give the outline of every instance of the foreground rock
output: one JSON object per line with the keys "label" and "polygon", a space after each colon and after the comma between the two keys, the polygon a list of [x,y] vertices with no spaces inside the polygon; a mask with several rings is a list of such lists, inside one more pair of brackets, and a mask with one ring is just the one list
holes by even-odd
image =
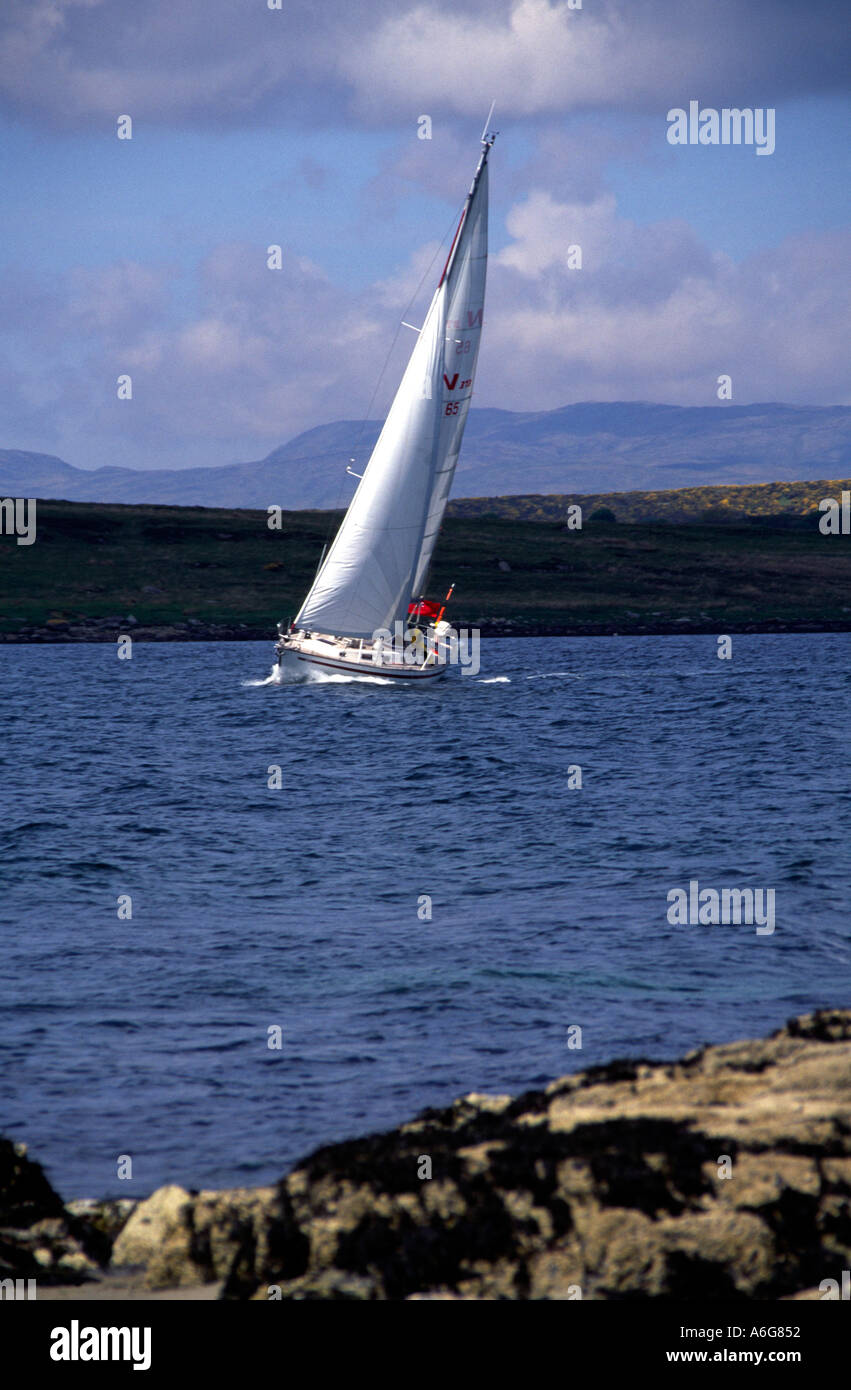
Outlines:
{"label": "foreground rock", "polygon": [[137,1206],[115,1242],[112,1254],[112,1268],[144,1267],[144,1284],[154,1289],[197,1285],[217,1281],[229,1275],[236,1259],[249,1249],[262,1265],[272,1256],[267,1246],[268,1234],[275,1229],[278,1209],[277,1191],[274,1187],[191,1193],[178,1186],[168,1185]]}
{"label": "foreground rock", "polygon": [[[247,1239],[232,1268],[224,1296],[292,1299],[454,1297],[471,1299],[666,1298],[779,1298],[817,1287],[824,1278],[840,1278],[851,1260],[851,1011],[824,1011],[793,1021],[769,1039],[706,1048],[673,1065],[625,1062],[586,1071],[515,1099],[471,1095],[385,1135],[323,1148],[280,1183],[274,1224],[260,1249]],[[431,1160],[431,1179],[420,1179],[426,1157]]]}
{"label": "foreground rock", "polygon": [[40,1165],[29,1159],[26,1146],[0,1137],[0,1279],[35,1278],[38,1284],[59,1284],[78,1283],[94,1278],[110,1258],[111,1240],[105,1214],[112,1209],[114,1222],[123,1220],[132,1203],[76,1204],[91,1211],[75,1211],[65,1207],[49,1183]]}
{"label": "foreground rock", "polygon": [[[136,1206],[113,1243],[112,1270],[136,1270],[147,1289],[196,1289],[223,1279],[224,1298],[343,1299],[736,1299],[821,1298],[821,1280],[840,1279],[851,1258],[851,1011],[825,1010],[793,1021],[770,1038],[702,1049],[671,1065],[630,1060],[588,1070],[516,1098],[471,1095],[384,1134],[322,1148],[275,1187],[194,1193],[172,1185]],[[125,1215],[105,1205],[100,1231],[112,1239]]]}

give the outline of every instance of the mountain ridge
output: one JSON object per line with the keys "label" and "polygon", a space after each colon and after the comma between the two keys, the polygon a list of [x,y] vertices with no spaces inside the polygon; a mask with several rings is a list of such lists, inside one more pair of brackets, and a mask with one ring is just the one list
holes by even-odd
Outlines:
{"label": "mountain ridge", "polygon": [[[548,411],[514,412],[493,408],[471,409],[451,497],[456,498],[656,490],[696,485],[752,483],[846,476],[851,470],[851,406],[801,406],[779,403],[703,406],[662,405],[644,402],[582,402]],[[110,465],[91,470],[79,468],[54,455],[0,448],[0,494],[87,502],[260,507],[276,504],[289,509],[334,508],[348,505],[355,483],[344,471],[350,458],[364,466],[383,422],[340,420],[311,428],[279,446],[258,461],[181,469],[139,470]]]}

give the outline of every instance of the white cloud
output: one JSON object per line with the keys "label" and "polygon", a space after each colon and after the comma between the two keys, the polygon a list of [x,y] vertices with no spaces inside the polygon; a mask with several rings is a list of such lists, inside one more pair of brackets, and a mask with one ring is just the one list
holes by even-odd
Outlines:
{"label": "white cloud", "polygon": [[[833,233],[794,238],[736,264],[701,244],[687,223],[667,222],[639,228],[619,217],[611,195],[584,206],[557,202],[550,194],[536,191],[509,212],[507,223],[514,239],[491,263],[479,402],[526,410],[551,408],[578,399],[649,399],[680,404],[714,403],[718,374],[731,373],[737,401],[782,400],[828,404],[850,401],[842,346],[851,303],[847,271],[851,234]],[[583,245],[583,269],[568,270],[564,251],[569,241]]]}
{"label": "white cloud", "polygon": [[583,268],[591,269],[603,263],[610,252],[616,235],[615,198],[609,193],[588,204],[560,204],[549,192],[537,190],[511,209],[506,218],[506,227],[514,241],[498,256],[498,264],[514,269],[528,277],[540,278],[546,271],[567,270],[570,246],[577,245],[584,248]]}
{"label": "white cloud", "polygon": [[[283,270],[268,271],[262,246],[229,243],[218,246],[199,268],[196,305],[188,311],[179,277],[168,267],[149,267],[130,262],[73,272],[54,286],[17,275],[0,284],[0,380],[8,396],[5,444],[64,452],[72,462],[171,466],[260,456],[300,431],[336,418],[363,418],[405,305],[430,260],[429,286],[435,282],[434,243],[418,249],[406,270],[355,295],[333,282],[313,262],[285,250]],[[703,244],[688,224],[674,220],[640,227],[621,217],[612,194],[574,204],[537,187],[508,209],[509,242],[490,262],[486,323],[475,404],[521,410],[554,408],[576,400],[641,399],[681,404],[714,404],[718,374],[732,374],[735,401],[781,400],[827,404],[849,403],[845,347],[849,311],[849,234],[837,232],[793,238],[737,264]],[[414,337],[402,329],[372,413],[386,409]],[[115,377],[126,370],[135,377],[132,405],[115,401]],[[582,246],[583,269],[569,269],[565,249],[576,242]]]}
{"label": "white cloud", "polygon": [[[423,5],[385,19],[356,52],[342,52],[339,66],[356,89],[358,110],[372,117],[385,104],[409,106],[412,95],[484,120],[491,98],[498,97],[500,108],[517,117],[569,109],[600,101],[603,74],[607,85],[607,101],[616,89],[620,103],[645,93],[649,73],[674,64],[681,67],[688,59],[685,41],[629,22],[618,12],[599,8],[570,9],[566,0],[516,0],[508,13],[490,12],[466,14],[461,10]],[[379,82],[363,80],[364,72],[381,75]]]}

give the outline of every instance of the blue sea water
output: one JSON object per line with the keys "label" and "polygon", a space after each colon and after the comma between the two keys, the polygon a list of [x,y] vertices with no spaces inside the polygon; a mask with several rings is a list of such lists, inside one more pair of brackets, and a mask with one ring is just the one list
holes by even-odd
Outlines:
{"label": "blue sea water", "polygon": [[[193,1187],[265,1183],[320,1143],[387,1127],[472,1089],[513,1093],[616,1056],[674,1057],[693,1046],[760,1034],[815,1006],[849,1004],[849,915],[851,634],[734,636],[731,661],[718,660],[712,636],[485,640],[481,673],[412,690],[340,680],[266,684],[271,647],[255,643],[136,644],[131,662],[107,645],[0,647],[3,815],[0,831],[0,1131],[26,1141],[64,1197],[144,1194],[167,1180]],[[695,878],[702,887],[773,887],[777,928],[669,925],[667,893]],[[116,1178],[120,1154],[133,1157],[132,1181]],[[119,896],[132,898],[132,920],[118,918]],[[568,1028],[581,1026],[582,1050],[568,1048]],[[270,766],[281,766],[282,788],[269,789]],[[281,1027],[281,1050],[266,1045],[273,1026]],[[580,766],[583,786],[571,788],[569,768]]]}

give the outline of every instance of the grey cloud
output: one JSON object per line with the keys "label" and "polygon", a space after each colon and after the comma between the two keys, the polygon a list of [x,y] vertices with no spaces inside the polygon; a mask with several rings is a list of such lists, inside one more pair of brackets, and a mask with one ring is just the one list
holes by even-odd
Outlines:
{"label": "grey cloud", "polygon": [[370,125],[395,125],[423,111],[446,120],[483,118],[492,95],[497,95],[504,120],[586,109],[657,110],[696,95],[707,104],[771,104],[805,92],[834,90],[847,82],[851,39],[844,10],[832,0],[713,0],[647,0],[640,5],[588,0],[580,11],[568,11],[563,0],[432,0],[421,3],[374,0],[360,7],[341,0],[286,0],[282,11],[271,11],[258,0],[152,0],[141,8],[119,0],[8,0],[0,32],[0,99],[11,114],[61,127],[103,122],[125,112],[149,121],[231,126],[301,122],[331,126],[355,119]]}

